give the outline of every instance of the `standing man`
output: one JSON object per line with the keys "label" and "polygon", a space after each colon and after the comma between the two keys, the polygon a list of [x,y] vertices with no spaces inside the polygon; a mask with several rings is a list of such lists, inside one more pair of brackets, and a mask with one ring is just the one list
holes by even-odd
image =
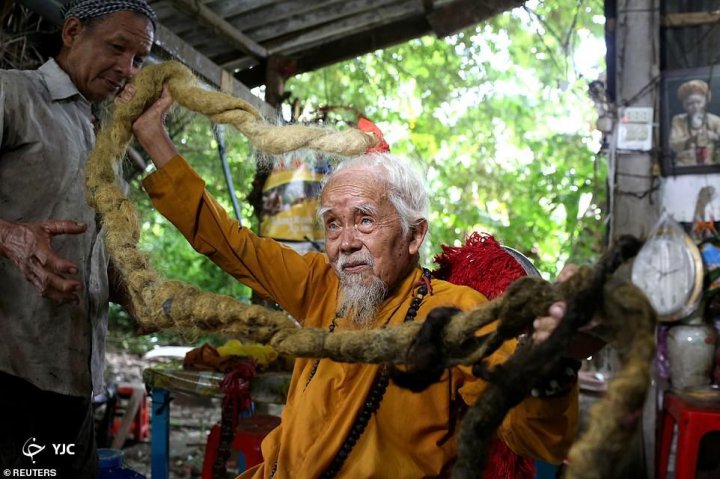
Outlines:
{"label": "standing man", "polygon": [[[205,189],[204,182],[177,153],[161,122],[172,101],[166,87],[160,99],[133,124],[134,134],[159,168],[143,182],[157,209],[175,224],[196,250],[210,257],[216,264],[266,298],[272,299],[304,326],[322,328],[334,332],[351,329],[395,327],[406,321],[424,320],[433,309],[441,306],[470,310],[487,300],[474,290],[435,279],[419,267],[419,251],[428,230],[428,196],[420,176],[404,162],[389,154],[369,154],[345,162],[329,177],[321,196],[319,214],[324,226],[327,255],[313,252],[302,255],[269,238],[259,238],[230,218]],[[449,368],[438,382],[416,394],[390,383],[385,365],[350,364],[304,358],[297,359],[281,424],[262,443],[264,463],[243,474],[241,478],[411,478],[448,476],[457,455],[458,425],[465,408],[476,400],[487,384],[471,375],[467,368]],[[561,463],[576,433],[578,410],[577,383],[566,381],[544,397],[530,397],[511,410],[498,430],[498,436],[515,454]],[[543,339],[564,316],[564,303],[555,303],[547,316],[537,321],[535,340]],[[503,361],[514,351],[515,341],[508,341],[489,359],[493,365]],[[494,324],[484,328],[484,334],[495,328]]]}
{"label": "standing man", "polygon": [[[38,468],[55,470],[55,477],[80,479],[97,477],[98,468],[93,428],[91,395],[102,387],[105,336],[107,329],[107,311],[113,288],[108,276],[108,262],[94,210],[85,201],[85,162],[95,142],[93,106],[113,98],[139,70],[152,45],[157,17],[144,0],[78,0],[63,6],[62,46],[58,55],[34,71],[0,71],[0,466],[3,470]],[[57,454],[51,444],[66,444],[66,454]]]}

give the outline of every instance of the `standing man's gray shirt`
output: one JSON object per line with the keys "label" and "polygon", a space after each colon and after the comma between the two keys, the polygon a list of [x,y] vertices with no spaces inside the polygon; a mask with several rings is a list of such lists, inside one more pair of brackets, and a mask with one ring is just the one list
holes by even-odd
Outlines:
{"label": "standing man's gray shirt", "polygon": [[85,201],[85,167],[87,158],[95,142],[90,104],[79,92],[67,74],[51,59],[36,71],[0,70],[0,218],[10,222],[36,222],[52,219],[65,219],[87,224],[87,231],[80,235],[61,235],[54,238],[52,244],[57,253],[78,265],[77,278],[83,282],[80,304],[53,305],[49,300],[39,297],[39,293],[24,277],[17,267],[5,258],[0,257],[0,371],[23,378],[41,389],[62,394],[87,397],[93,385],[96,392],[102,385],[105,334],[107,329],[108,290],[107,269],[108,261],[94,211]]}

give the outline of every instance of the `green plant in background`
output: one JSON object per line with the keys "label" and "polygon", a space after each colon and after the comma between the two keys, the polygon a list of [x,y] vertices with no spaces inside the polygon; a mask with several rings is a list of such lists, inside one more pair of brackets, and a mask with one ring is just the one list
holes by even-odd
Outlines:
{"label": "green plant in background", "polygon": [[581,76],[580,68],[603,64],[603,18],[601,1],[564,0],[555,2],[533,2],[443,40],[428,36],[290,79],[285,87],[311,110],[321,105],[352,105],[382,127],[394,153],[416,159],[427,174],[432,198],[431,236],[425,251],[426,263],[439,251],[439,244],[457,244],[472,230],[490,231],[502,242],[528,254],[545,275],[551,278],[566,261],[585,262],[596,257],[603,247],[602,208],[605,202],[605,168],[595,152],[599,147],[590,126],[594,121],[594,112],[586,93],[588,82],[597,78],[597,67],[591,79]]}
{"label": "green plant in background", "polygon": [[[442,244],[459,244],[465,234],[477,230],[493,233],[500,241],[527,254],[547,277],[553,277],[566,261],[582,263],[595,259],[603,248],[606,170],[596,150],[600,147],[591,127],[595,115],[586,93],[588,82],[597,78],[604,53],[602,1],[560,0],[553,2],[528,2],[525,6],[443,40],[428,36],[289,79],[285,89],[304,104],[306,117],[313,117],[313,110],[326,104],[355,107],[382,127],[394,153],[414,159],[426,173],[431,193],[431,235],[424,249],[424,261],[429,265]],[[131,196],[142,217],[142,247],[151,254],[154,266],[168,277],[183,280],[206,290],[247,299],[251,291],[191,249],[175,228],[154,211],[138,182],[133,182]],[[231,213],[231,206],[209,121],[192,115],[181,120],[174,136],[180,150],[206,181],[209,190]],[[251,208],[246,200],[255,174],[255,160],[244,137],[227,127],[226,147],[245,226],[256,228]],[[178,340],[164,333],[153,336],[160,342]],[[345,121],[356,119],[346,112],[341,115]],[[114,325],[122,322],[116,311]]]}

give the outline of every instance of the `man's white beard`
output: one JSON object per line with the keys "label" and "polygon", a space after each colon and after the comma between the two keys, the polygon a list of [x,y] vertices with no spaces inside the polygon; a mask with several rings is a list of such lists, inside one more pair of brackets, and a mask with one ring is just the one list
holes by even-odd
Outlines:
{"label": "man's white beard", "polygon": [[[349,262],[347,255],[341,254],[336,265],[336,270],[340,280],[340,295],[338,301],[338,311],[347,319],[362,327],[369,327],[374,323],[378,309],[387,294],[387,284],[371,272],[366,271],[359,273],[346,273],[341,269],[345,263]],[[359,259],[366,262],[371,269],[374,262],[372,257],[368,254],[362,254]],[[350,256],[356,261],[358,260],[358,252]],[[369,280],[371,284],[365,284]]]}

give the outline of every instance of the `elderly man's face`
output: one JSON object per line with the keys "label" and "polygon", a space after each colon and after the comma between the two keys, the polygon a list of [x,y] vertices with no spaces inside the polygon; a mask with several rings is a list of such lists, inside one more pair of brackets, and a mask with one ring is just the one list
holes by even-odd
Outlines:
{"label": "elderly man's face", "polygon": [[704,113],[706,105],[707,100],[705,96],[699,93],[691,93],[684,99],[683,105],[685,109],[688,114],[693,115],[700,113]]}
{"label": "elderly man's face", "polygon": [[149,19],[142,15],[128,11],[120,11],[108,15],[100,19],[98,23],[90,26],[83,25],[77,18],[71,18],[67,20],[63,29],[63,42],[67,53],[65,67],[73,82],[88,100],[95,103],[112,98],[121,90],[128,80],[138,72],[145,58],[149,54],[153,40],[153,26]]}
{"label": "elderly man's face", "polygon": [[403,234],[399,215],[388,199],[383,171],[380,167],[368,168],[359,166],[340,171],[328,183],[323,191],[321,202],[322,217],[326,235],[326,250],[331,264],[341,278],[350,276],[354,282],[369,285],[379,278],[384,284],[391,292],[415,265],[415,259],[424,235],[412,232]]}

